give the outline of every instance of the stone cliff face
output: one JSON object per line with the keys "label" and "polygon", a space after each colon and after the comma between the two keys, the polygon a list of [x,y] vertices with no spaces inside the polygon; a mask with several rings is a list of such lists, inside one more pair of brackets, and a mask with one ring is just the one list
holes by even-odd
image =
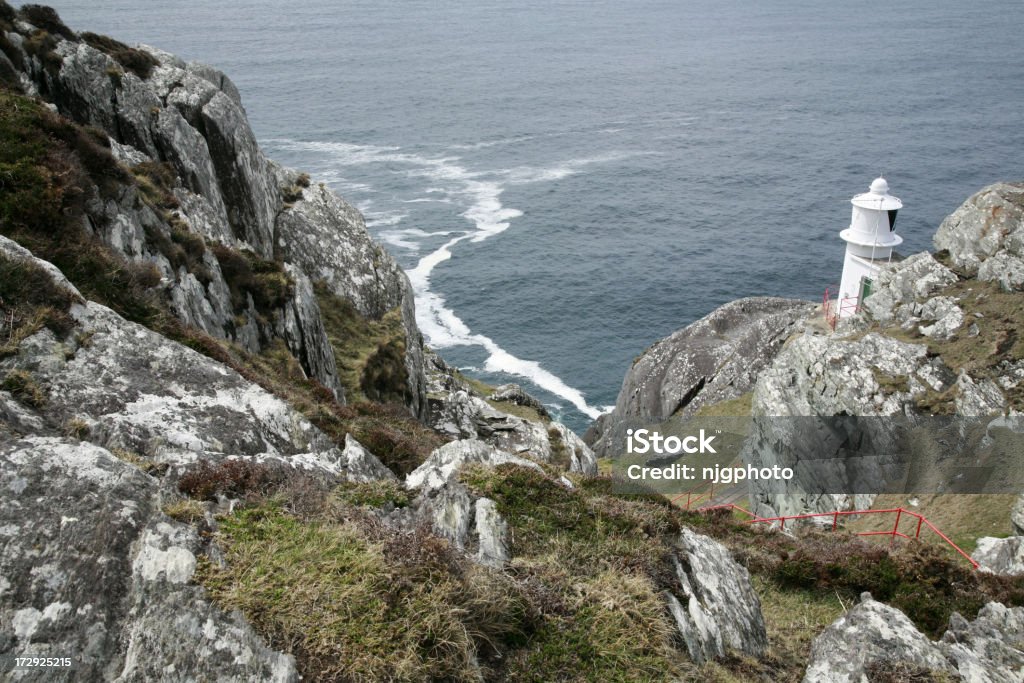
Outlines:
{"label": "stone cliff face", "polygon": [[[312,184],[307,176],[278,167],[264,157],[248,124],[239,93],[228,77],[214,68],[147,47],[131,48],[105,37],[88,34],[77,35],[37,13],[38,27],[19,17],[9,23],[3,39],[5,69],[24,91],[50,101],[62,115],[107,133],[115,156],[143,181],[140,189],[129,183],[112,192],[93,192],[86,205],[87,227],[131,260],[156,266],[170,308],[185,324],[235,342],[254,354],[283,341],[308,374],[342,397],[344,393],[312,283],[324,281],[335,295],[353,303],[360,314],[376,321],[392,310],[399,311],[405,331],[401,352],[405,366],[407,407],[416,415],[423,414],[422,340],[416,326],[410,282],[389,254],[372,241],[358,212],[321,185]],[[238,289],[238,269],[276,270],[281,292],[267,301]],[[223,249],[251,255],[249,265],[229,258]]]}
{"label": "stone cliff face", "polygon": [[636,360],[625,377],[613,411],[599,419],[585,437],[599,456],[611,456],[623,453],[627,428],[661,422],[676,414],[691,415],[704,406],[739,397],[752,389],[760,372],[768,366],[785,341],[801,328],[801,324],[814,307],[808,302],[766,297],[739,300],[720,307],[704,318],[655,343]]}
{"label": "stone cliff face", "polygon": [[[0,334],[0,538],[0,655],[73,656],[74,670],[18,671],[18,680],[619,680],[699,680],[756,670],[765,681],[779,672],[753,571],[742,550],[754,536],[652,499],[617,496],[591,448],[513,384],[492,390],[468,381],[421,348],[408,281],[393,260],[371,240],[357,211],[307,176],[265,160],[246,121],[238,91],[220,71],[153,49],[71,31],[48,9],[30,5],[17,12],[0,0]],[[1024,368],[1011,333],[1015,312],[999,317],[1017,280],[999,275],[1020,259],[1018,186],[997,186],[949,223],[947,266],[926,255],[909,259],[885,276],[859,327],[826,337],[805,323],[812,304],[769,298],[737,301],[652,347],[628,376],[615,411],[593,435],[599,452],[613,454],[627,423],[686,415],[751,392],[754,412],[872,411],[885,415],[930,408],[975,414],[1018,409]],[[902,614],[866,599],[816,639],[805,680],[863,680],[874,664],[905,655],[923,668],[972,680],[1019,680],[1020,649],[999,639],[1020,637],[1021,611],[990,602],[973,622],[955,615],[942,641],[933,644]],[[989,351],[982,359],[956,343],[965,335]],[[1011,545],[983,548],[999,559],[1021,549]],[[964,277],[990,288],[967,296]],[[755,433],[767,454],[777,434]],[[984,248],[956,236],[975,229]],[[26,93],[83,125],[70,125]]]}

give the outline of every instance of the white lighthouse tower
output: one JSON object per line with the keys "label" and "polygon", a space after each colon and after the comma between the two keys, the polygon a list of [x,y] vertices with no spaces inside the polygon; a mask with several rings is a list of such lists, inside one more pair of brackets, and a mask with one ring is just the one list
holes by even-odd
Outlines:
{"label": "white lighthouse tower", "polygon": [[889,194],[889,184],[880,176],[871,183],[869,191],[851,198],[852,214],[850,227],[840,232],[840,236],[847,244],[844,265],[838,295],[838,317],[843,318],[855,313],[865,298],[870,295],[875,277],[880,267],[891,260],[893,249],[902,243],[902,238],[894,232],[897,211],[903,206],[901,200]]}

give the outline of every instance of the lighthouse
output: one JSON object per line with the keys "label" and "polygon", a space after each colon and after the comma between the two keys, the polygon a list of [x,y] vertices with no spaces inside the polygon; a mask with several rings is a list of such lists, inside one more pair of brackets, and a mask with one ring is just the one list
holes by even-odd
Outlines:
{"label": "lighthouse", "polygon": [[889,186],[885,178],[879,177],[872,182],[868,192],[854,196],[850,201],[853,206],[850,226],[838,234],[847,244],[841,282],[838,293],[839,302],[837,314],[840,318],[847,317],[856,312],[865,298],[871,294],[874,279],[880,267],[891,260],[894,248],[902,243],[902,238],[894,232],[897,213],[902,206],[901,200],[889,194]]}

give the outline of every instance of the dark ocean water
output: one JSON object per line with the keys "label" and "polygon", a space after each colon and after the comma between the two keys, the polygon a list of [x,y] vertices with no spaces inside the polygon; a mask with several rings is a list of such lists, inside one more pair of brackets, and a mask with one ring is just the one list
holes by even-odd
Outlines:
{"label": "dark ocean water", "polygon": [[409,271],[418,292],[418,316],[429,343],[451,362],[490,382],[520,381],[580,430],[600,408],[613,403],[628,365],[646,346],[736,297],[765,294],[816,299],[840,276],[844,244],[836,235],[849,221],[849,199],[882,173],[905,205],[897,225],[907,254],[927,248],[940,220],[977,189],[996,180],[1022,178],[1024,149],[1024,6],[1019,0],[831,3],[800,1],[772,4],[738,0],[437,1],[276,3],[265,0],[144,2],[53,1],[70,26],[152,45],[219,66],[238,84],[256,134],[272,159],[310,171],[364,211],[373,231]]}

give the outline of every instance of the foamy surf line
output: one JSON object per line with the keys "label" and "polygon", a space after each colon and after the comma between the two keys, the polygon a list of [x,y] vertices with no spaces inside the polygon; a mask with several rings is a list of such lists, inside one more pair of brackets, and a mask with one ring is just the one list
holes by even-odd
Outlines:
{"label": "foamy surf line", "polygon": [[[488,354],[482,370],[492,373],[499,373],[520,377],[572,404],[582,413],[593,419],[607,411],[590,406],[581,392],[566,384],[563,380],[541,366],[538,362],[521,359],[503,349],[487,336],[471,332],[462,320],[450,309],[444,305],[444,299],[435,292],[419,290],[416,295],[417,318],[421,331],[434,349],[441,349],[462,346],[481,346]],[[447,256],[437,261],[447,260]]]}
{"label": "foamy surf line", "polygon": [[[481,242],[508,229],[512,220],[523,215],[521,211],[503,206],[500,199],[504,188],[500,181],[481,178],[499,178],[506,183],[518,184],[559,180],[579,172],[585,166],[633,156],[614,154],[570,161],[550,169],[523,167],[487,173],[471,172],[457,163],[460,157],[432,158],[404,152],[398,147],[364,146],[341,143],[274,141],[292,149],[327,155],[333,163],[345,166],[373,164],[399,164],[411,167],[405,174],[409,177],[423,177],[431,183],[425,194],[441,197],[418,198],[404,203],[439,201],[446,203],[459,198],[467,208],[459,215],[476,227],[449,240],[419,261],[408,273],[414,292],[418,326],[429,344],[438,350],[459,346],[479,346],[488,353],[483,370],[519,377],[570,403],[578,410],[592,419],[607,411],[589,405],[582,393],[535,361],[518,358],[501,347],[489,337],[471,331],[455,313],[445,305],[444,298],[430,289],[430,275],[437,265],[452,258],[452,248],[464,241]],[[415,251],[419,246],[410,238],[447,235],[452,231],[385,230],[380,237],[395,246]],[[403,213],[374,212],[372,225],[392,228],[407,216]]]}

